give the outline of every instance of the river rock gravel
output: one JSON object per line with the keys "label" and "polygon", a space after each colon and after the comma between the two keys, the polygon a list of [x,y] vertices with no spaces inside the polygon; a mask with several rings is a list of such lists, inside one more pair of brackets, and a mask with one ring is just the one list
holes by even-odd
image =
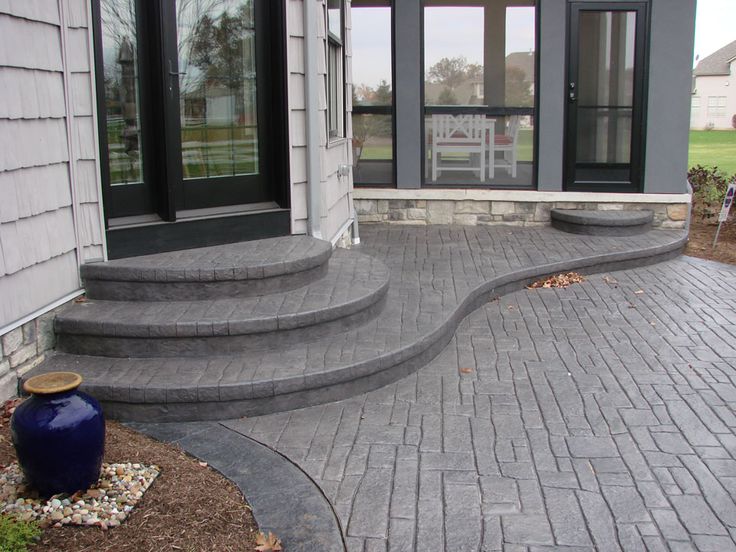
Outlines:
{"label": "river rock gravel", "polygon": [[22,520],[38,522],[42,527],[53,526],[74,525],[97,526],[105,530],[120,525],[127,517],[159,474],[160,470],[157,466],[134,463],[103,464],[100,478],[95,486],[85,491],[80,491],[72,495],[56,495],[48,499],[42,498],[27,486],[23,473],[17,463],[13,463],[0,471],[0,512],[17,515]]}

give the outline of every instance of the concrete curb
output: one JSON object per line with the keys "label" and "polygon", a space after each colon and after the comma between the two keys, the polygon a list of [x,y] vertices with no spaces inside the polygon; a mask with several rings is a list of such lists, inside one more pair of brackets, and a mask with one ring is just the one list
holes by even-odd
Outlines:
{"label": "concrete curb", "polygon": [[332,506],[319,487],[302,469],[281,454],[249,437],[245,436],[221,423],[206,422],[202,423],[143,424],[127,424],[133,429],[160,441],[180,446],[183,450],[209,465],[235,484],[241,491],[252,508],[254,516],[261,530],[265,532],[271,531],[281,539],[284,549],[289,552],[346,552],[342,529]]}

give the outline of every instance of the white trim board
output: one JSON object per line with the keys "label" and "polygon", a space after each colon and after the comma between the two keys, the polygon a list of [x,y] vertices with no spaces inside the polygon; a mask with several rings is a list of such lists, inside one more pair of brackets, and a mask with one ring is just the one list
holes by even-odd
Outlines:
{"label": "white trim board", "polygon": [[442,189],[397,189],[375,188],[355,188],[353,192],[355,200],[434,200],[457,201],[492,201],[561,203],[565,202],[578,203],[631,203],[654,204],[691,204],[691,194],[660,194],[626,193],[570,192],[558,192],[511,190]]}

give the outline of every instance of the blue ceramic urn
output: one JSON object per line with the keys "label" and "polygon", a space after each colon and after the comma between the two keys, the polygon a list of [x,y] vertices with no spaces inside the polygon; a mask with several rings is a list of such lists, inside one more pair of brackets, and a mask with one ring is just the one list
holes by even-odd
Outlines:
{"label": "blue ceramic urn", "polygon": [[11,419],[11,437],[16,450],[19,463],[28,484],[43,496],[74,492],[89,489],[99,479],[104,450],[105,422],[100,405],[94,398],[77,390],[83,379],[77,374],[68,372],[54,372],[33,377],[24,383],[24,390],[32,396],[17,407]]}

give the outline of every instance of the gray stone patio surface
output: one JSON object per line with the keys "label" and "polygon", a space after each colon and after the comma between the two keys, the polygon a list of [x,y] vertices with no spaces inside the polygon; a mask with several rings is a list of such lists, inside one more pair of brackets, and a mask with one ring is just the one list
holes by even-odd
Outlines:
{"label": "gray stone patio surface", "polygon": [[[626,550],[727,552],[736,548],[736,267],[682,257],[661,264],[594,276],[567,289],[522,290],[492,301],[472,313],[461,323],[448,347],[425,367],[395,383],[351,399],[294,411],[222,422],[224,426],[274,448],[302,468],[319,485],[336,510],[350,552],[419,551],[543,551]],[[421,299],[441,310],[444,295],[455,295],[449,283],[456,271],[464,275],[474,259],[456,252],[430,273],[441,285]],[[504,249],[513,263],[527,254],[526,247]],[[417,253],[433,246],[416,243],[416,263],[427,262]],[[546,247],[565,248],[564,241]]]}
{"label": "gray stone patio surface", "polygon": [[[268,347],[242,347],[244,341],[215,332],[244,322],[214,300],[194,302],[183,324],[197,337],[183,336],[170,340],[160,337],[158,306],[137,302],[122,306],[126,315],[110,310],[117,322],[107,323],[108,317],[86,319],[82,313],[105,314],[93,304],[75,305],[63,316],[76,324],[85,321],[86,332],[96,324],[100,331],[88,336],[62,336],[64,350],[81,354],[56,354],[33,372],[71,370],[83,374],[84,388],[103,402],[109,416],[130,420],[174,421],[230,418],[245,415],[266,414],[350,397],[391,383],[425,365],[447,344],[461,319],[489,298],[520,286],[527,279],[567,269],[598,271],[609,265],[647,264],[679,252],[686,236],[681,230],[654,230],[634,237],[578,236],[550,228],[482,227],[397,227],[375,225],[363,227],[364,244],[354,251],[333,255],[337,260],[368,253],[390,269],[389,286],[380,312],[371,312],[353,328],[335,319],[325,333],[321,324],[305,327],[296,341],[279,331],[257,335]],[[310,302],[288,312],[291,317],[322,319]],[[164,325],[169,333],[180,329],[175,320]],[[305,289],[322,284],[314,283],[292,293],[300,297]],[[173,304],[160,312],[174,312],[179,305]],[[81,314],[72,320],[72,308]],[[319,306],[329,305],[329,296]]]}

